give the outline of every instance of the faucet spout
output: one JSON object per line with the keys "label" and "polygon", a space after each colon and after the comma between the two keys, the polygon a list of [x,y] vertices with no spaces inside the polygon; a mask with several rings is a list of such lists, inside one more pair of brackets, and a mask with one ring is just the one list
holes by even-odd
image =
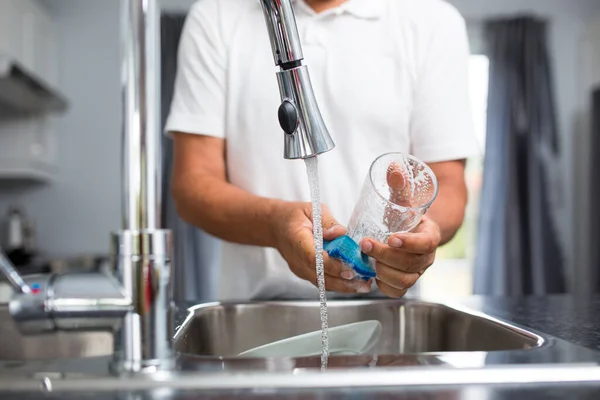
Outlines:
{"label": "faucet spout", "polygon": [[280,69],[277,75],[282,103],[278,111],[279,124],[285,133],[284,146],[284,159],[303,159],[313,157],[332,150],[335,146],[327,128],[319,108],[310,78],[307,66],[302,63],[304,57],[302,51],[301,42],[291,0],[260,0],[261,2],[270,39],[275,63]]}

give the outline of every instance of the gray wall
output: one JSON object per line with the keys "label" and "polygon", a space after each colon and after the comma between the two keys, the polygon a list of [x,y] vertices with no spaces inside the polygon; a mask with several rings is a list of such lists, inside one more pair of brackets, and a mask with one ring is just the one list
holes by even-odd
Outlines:
{"label": "gray wall", "polygon": [[[24,188],[0,184],[0,217],[9,202],[22,202],[38,222],[40,247],[54,254],[68,254],[85,251],[100,252],[107,250],[108,232],[120,226],[120,149],[119,32],[119,0],[41,0],[54,12],[60,25],[61,73],[62,89],[72,103],[72,109],[58,121],[58,147],[59,155],[56,181],[50,185]],[[551,18],[553,23],[551,40],[554,58],[563,141],[567,151],[565,159],[566,175],[573,176],[572,162],[577,156],[573,143],[577,132],[575,128],[576,117],[584,106],[584,98],[577,84],[579,54],[578,45],[585,17],[598,5],[596,0],[451,0],[469,21],[475,21],[494,16],[531,11]],[[160,0],[163,7],[168,10],[186,9],[194,0]],[[566,222],[570,220],[572,199],[567,198],[564,214]],[[566,223],[564,233],[566,242],[571,237],[572,227]]]}

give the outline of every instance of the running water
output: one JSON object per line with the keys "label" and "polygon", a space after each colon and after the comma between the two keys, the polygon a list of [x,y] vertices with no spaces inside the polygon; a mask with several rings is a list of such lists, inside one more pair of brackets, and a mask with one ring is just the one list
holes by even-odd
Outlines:
{"label": "running water", "polygon": [[321,358],[321,368],[326,370],[328,363],[329,351],[328,328],[327,297],[326,298],[325,284],[323,250],[323,238],[322,219],[319,184],[318,169],[318,162],[317,157],[313,157],[305,159],[311,195],[313,220],[313,230],[316,254],[316,268],[320,302],[321,334],[322,353]]}

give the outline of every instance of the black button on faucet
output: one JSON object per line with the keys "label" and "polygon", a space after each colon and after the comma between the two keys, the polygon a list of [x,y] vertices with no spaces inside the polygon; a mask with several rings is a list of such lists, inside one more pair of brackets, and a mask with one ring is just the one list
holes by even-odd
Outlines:
{"label": "black button on faucet", "polygon": [[284,132],[291,135],[295,132],[297,128],[299,123],[298,118],[298,113],[296,108],[292,102],[285,100],[279,108],[278,112],[278,116],[280,125]]}

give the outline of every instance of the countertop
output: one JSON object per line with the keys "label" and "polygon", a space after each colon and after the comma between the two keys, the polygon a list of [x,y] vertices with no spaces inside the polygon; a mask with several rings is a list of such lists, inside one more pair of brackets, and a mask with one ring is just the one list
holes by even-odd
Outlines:
{"label": "countertop", "polygon": [[519,324],[593,350],[600,351],[600,295],[585,299],[566,295],[531,297],[516,299],[512,299],[476,296],[458,301],[460,304],[477,309],[496,317]]}

